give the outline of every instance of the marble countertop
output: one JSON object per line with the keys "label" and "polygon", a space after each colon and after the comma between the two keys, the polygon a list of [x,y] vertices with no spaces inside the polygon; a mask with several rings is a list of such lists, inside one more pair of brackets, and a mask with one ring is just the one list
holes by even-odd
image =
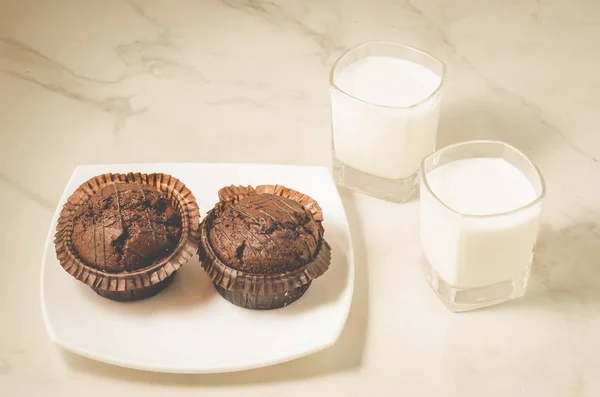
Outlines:
{"label": "marble countertop", "polygon": [[[0,388],[5,396],[229,396],[376,395],[463,396],[599,396],[600,390],[600,136],[597,123],[600,86],[600,4],[596,1],[539,0],[535,1],[474,0],[298,1],[284,0],[70,1],[0,0],[0,314]],[[449,77],[443,103],[438,147],[466,139],[502,139],[520,148],[539,165],[547,180],[548,194],[530,290],[525,298],[486,310],[456,315],[447,311],[430,290],[416,262],[420,254],[417,233],[418,201],[396,205],[342,190],[356,247],[356,283],[352,311],[339,343],[325,351],[278,366],[232,374],[192,376],[147,373],[109,366],[66,353],[51,344],[44,331],[39,305],[39,274],[43,245],[59,195],[77,164],[144,162],[254,162],[314,165],[330,165],[330,122],[327,85],[330,65],[346,49],[366,40],[398,41],[426,49],[449,64]]]}

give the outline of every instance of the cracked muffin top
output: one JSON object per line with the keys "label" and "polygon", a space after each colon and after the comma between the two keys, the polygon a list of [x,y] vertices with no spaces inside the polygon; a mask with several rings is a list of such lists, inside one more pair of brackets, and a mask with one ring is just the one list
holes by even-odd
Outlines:
{"label": "cracked muffin top", "polygon": [[209,239],[212,249],[223,263],[232,268],[251,273],[265,274],[280,273],[297,269],[313,260],[319,250],[322,237],[319,227],[312,214],[296,201],[273,194],[257,194],[248,196],[228,206],[213,221],[209,231]]}
{"label": "cracked muffin top", "polygon": [[74,251],[84,263],[99,270],[110,273],[131,272],[145,268],[170,255],[176,248],[180,238],[182,229],[181,217],[168,198],[152,186],[135,183],[113,183],[105,186],[80,207],[73,219],[72,246]]}

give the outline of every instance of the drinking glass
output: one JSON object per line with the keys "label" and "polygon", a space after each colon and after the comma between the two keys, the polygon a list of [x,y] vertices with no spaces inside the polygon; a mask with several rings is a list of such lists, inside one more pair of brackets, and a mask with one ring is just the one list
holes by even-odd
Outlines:
{"label": "drinking glass", "polygon": [[[523,296],[526,292],[546,189],[543,177],[537,167],[520,151],[507,143],[495,141],[470,141],[449,146],[435,152],[424,159],[421,165],[420,206],[420,234],[423,264],[430,285],[451,311],[464,311],[495,304]],[[457,211],[439,197],[440,191],[430,185],[429,175],[438,168],[459,160],[479,158],[503,159],[523,174],[533,189],[535,197],[524,205],[506,212],[471,215]],[[472,180],[465,176],[458,184],[450,179],[442,181],[447,196],[449,190],[452,195],[462,193],[476,187],[471,184]],[[517,188],[496,175],[489,175],[489,178],[496,178],[503,188],[502,198],[496,198],[502,205],[518,195]],[[463,192],[452,192],[452,189],[463,189]]]}
{"label": "drinking glass", "polygon": [[[381,42],[369,42],[360,45],[343,54],[333,65],[330,75],[330,100],[332,116],[333,170],[335,182],[350,188],[388,201],[399,202],[406,201],[418,187],[418,171],[421,160],[435,149],[441,99],[446,73],[445,65],[428,53],[406,45]],[[390,106],[374,103],[365,96],[352,95],[340,80],[340,76],[345,70],[356,62],[367,57],[390,57],[412,62],[429,70],[439,77],[439,85],[429,93],[427,97],[409,106]]]}

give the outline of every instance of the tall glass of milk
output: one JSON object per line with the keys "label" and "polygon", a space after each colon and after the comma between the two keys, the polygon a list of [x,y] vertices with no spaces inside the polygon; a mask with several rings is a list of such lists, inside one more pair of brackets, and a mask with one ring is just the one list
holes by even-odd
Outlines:
{"label": "tall glass of milk", "polygon": [[461,311],[475,309],[523,296],[526,291],[545,193],[545,183],[537,167],[519,150],[503,142],[491,141],[471,141],[448,146],[426,157],[421,165],[420,208],[420,236],[423,255],[423,262],[429,282],[435,291],[452,311]]}
{"label": "tall glass of milk", "polygon": [[337,183],[373,196],[391,201],[404,202],[410,197],[418,185],[418,171],[421,160],[435,149],[441,98],[445,75],[445,67],[443,63],[423,51],[408,46],[390,43],[372,42],[357,46],[340,57],[333,66],[330,76],[330,94],[332,118],[333,160],[334,177]]}

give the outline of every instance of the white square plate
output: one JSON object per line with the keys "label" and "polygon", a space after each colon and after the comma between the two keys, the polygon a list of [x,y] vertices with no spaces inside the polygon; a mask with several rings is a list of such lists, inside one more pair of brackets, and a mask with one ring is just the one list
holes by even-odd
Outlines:
{"label": "white square plate", "polygon": [[[74,353],[111,364],[145,370],[178,373],[207,373],[235,371],[266,366],[290,360],[321,350],[334,344],[342,331],[350,308],[354,281],[353,249],[347,220],[343,205],[333,181],[326,168],[244,164],[197,164],[144,164],[81,166],[76,168],[64,191],[49,231],[42,262],[41,289],[42,310],[48,335],[57,344]],[[220,297],[195,256],[180,270],[171,285],[158,295],[143,301],[127,303],[114,302],[96,295],[89,287],[77,281],[62,269],[55,255],[53,240],[57,218],[66,199],[82,183],[93,176],[109,172],[117,173],[136,172],[161,172],[170,174],[182,180],[196,196],[202,216],[218,201],[218,189],[232,184],[240,185],[281,184],[307,194],[317,200],[323,209],[325,237],[332,247],[333,260],[330,269],[313,283],[302,298],[285,308],[268,311],[256,311],[239,308]]]}

